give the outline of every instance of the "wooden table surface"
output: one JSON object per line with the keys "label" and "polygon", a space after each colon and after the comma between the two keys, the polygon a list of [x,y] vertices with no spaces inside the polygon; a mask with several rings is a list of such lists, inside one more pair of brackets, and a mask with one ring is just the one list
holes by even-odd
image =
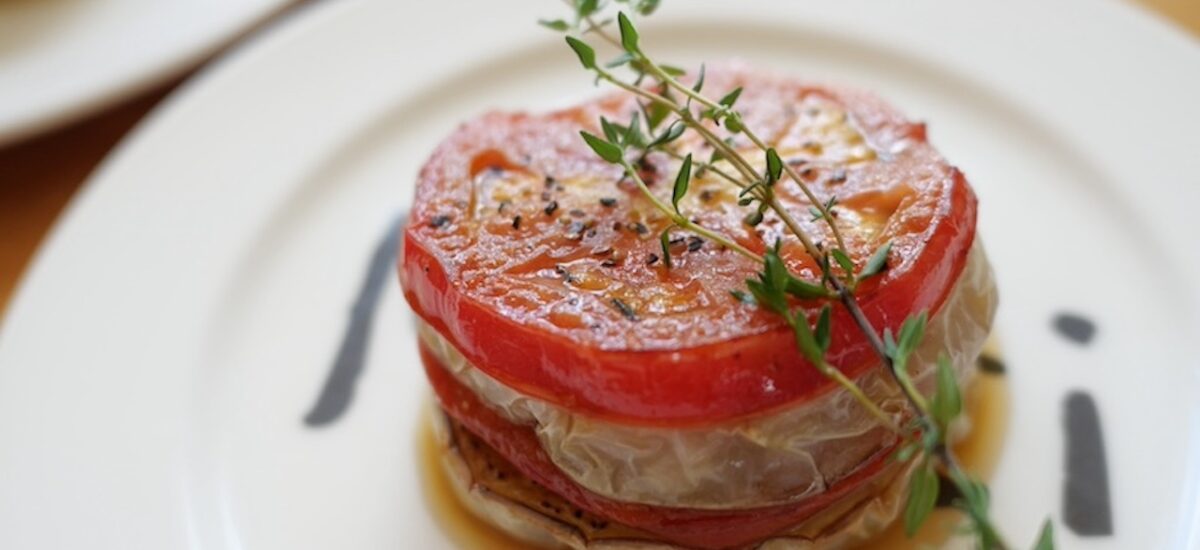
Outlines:
{"label": "wooden table surface", "polygon": [[[0,148],[0,311],[1,315],[25,267],[65,206],[93,170],[126,133],[178,85],[185,76],[134,97],[81,121],[40,136]],[[1200,0],[1136,0],[1183,28],[1200,37]]]}

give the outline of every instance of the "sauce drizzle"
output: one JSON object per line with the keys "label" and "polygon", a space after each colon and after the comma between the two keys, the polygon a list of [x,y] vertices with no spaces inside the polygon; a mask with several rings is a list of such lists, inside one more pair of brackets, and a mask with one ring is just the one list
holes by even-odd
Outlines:
{"label": "sauce drizzle", "polygon": [[364,370],[369,341],[375,313],[388,283],[393,281],[392,274],[399,243],[400,229],[404,224],[407,216],[401,213],[388,227],[383,237],[377,244],[370,261],[366,276],[351,310],[350,318],[329,373],[313,406],[303,418],[304,424],[309,427],[323,427],[336,422],[347,410],[353,399],[356,384]]}

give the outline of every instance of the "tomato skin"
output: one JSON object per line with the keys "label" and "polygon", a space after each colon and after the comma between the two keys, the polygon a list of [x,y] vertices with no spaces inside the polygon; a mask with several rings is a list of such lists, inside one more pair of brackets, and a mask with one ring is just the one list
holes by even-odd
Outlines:
{"label": "tomato skin", "polygon": [[[437,151],[423,170],[399,265],[405,295],[416,313],[456,346],[474,365],[512,388],[573,411],[616,422],[664,426],[702,425],[765,413],[801,402],[835,388],[798,353],[791,332],[777,317],[732,303],[727,294],[758,269],[747,261],[712,253],[709,273],[725,274],[700,281],[699,290],[728,300],[702,321],[684,327],[675,339],[649,335],[651,330],[670,335],[670,325],[657,319],[628,320],[614,311],[596,321],[599,337],[585,330],[549,327],[537,303],[512,305],[521,295],[542,291],[498,276],[493,281],[464,281],[460,254],[446,251],[451,237],[482,248],[475,236],[507,235],[493,229],[438,227],[439,213],[468,202],[460,192],[476,178],[480,157],[502,152],[495,163],[512,172],[597,174],[617,180],[620,171],[596,159],[577,138],[577,129],[592,126],[597,114],[621,112],[622,99],[610,99],[542,117],[494,114],[463,128]],[[887,107],[857,95],[775,82],[766,99],[751,96],[756,77],[734,71],[732,75],[709,71],[710,84],[739,79],[750,82],[742,106],[751,124],[759,105],[770,105],[789,89],[827,95],[846,104],[871,142],[882,148],[901,139],[910,139],[918,157],[915,166],[892,166],[882,160],[862,179],[925,178],[915,200],[906,200],[885,228],[895,241],[887,272],[859,288],[859,302],[876,329],[897,329],[906,316],[921,311],[936,312],[962,270],[975,235],[976,200],[962,173],[942,162],[925,141],[923,126],[910,124]],[[853,379],[879,362],[845,309],[835,304],[830,362]],[[617,272],[635,286],[678,285],[688,272],[678,267],[649,281],[632,270],[657,271],[640,263]],[[635,257],[657,247],[655,239],[637,241],[623,236],[614,238]],[[881,243],[879,238],[852,243],[851,255],[860,261]],[[794,269],[811,269],[813,261],[795,250],[787,256]],[[543,231],[544,226],[527,216],[524,231]],[[535,157],[529,167],[512,161],[528,153]],[[742,243],[761,252],[765,247],[762,239]],[[524,234],[514,229],[509,239],[524,239]],[[544,236],[532,245],[544,246],[551,238]],[[737,220],[724,227],[738,232]],[[702,331],[719,336],[694,337]]]}
{"label": "tomato skin", "polygon": [[453,378],[425,346],[421,344],[422,360],[438,401],[444,411],[474,434],[480,437],[528,478],[588,512],[661,537],[664,541],[689,547],[705,549],[745,548],[797,525],[857,489],[890,473],[892,447],[884,448],[847,477],[832,483],[825,492],[795,503],[739,510],[717,511],[662,507],[620,502],[593,493],[576,484],[553,464],[530,428],[510,423],[488,407],[469,389]]}

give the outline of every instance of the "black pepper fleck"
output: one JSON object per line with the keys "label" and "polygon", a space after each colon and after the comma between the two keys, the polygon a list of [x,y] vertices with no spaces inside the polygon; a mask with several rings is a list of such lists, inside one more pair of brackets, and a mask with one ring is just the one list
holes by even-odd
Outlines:
{"label": "black pepper fleck", "polygon": [[610,208],[616,206],[617,202],[617,199],[609,197],[605,197],[600,199],[600,203],[602,206]]}
{"label": "black pepper fleck", "polygon": [[614,298],[610,301],[627,320],[637,322],[639,319],[635,311],[625,302],[618,298]]}
{"label": "black pepper fleck", "polygon": [[573,209],[568,212],[571,217],[580,218],[584,217],[586,215],[585,212],[579,209]]}
{"label": "black pepper fleck", "polygon": [[558,205],[557,201],[552,201],[544,208],[544,212],[547,216],[551,216],[558,209]]}
{"label": "black pepper fleck", "polygon": [[571,240],[578,240],[582,239],[582,234],[585,229],[584,225],[578,221],[572,221],[568,227],[567,232],[567,238]]}
{"label": "black pepper fleck", "polygon": [[653,265],[659,261],[660,257],[656,254],[651,253],[648,258],[646,264],[647,265]]}
{"label": "black pepper fleck", "polygon": [[514,229],[518,229],[518,231],[521,227],[522,217],[520,215],[513,217],[512,224],[512,228]]}
{"label": "black pepper fleck", "polygon": [[703,247],[704,241],[699,237],[693,236],[688,239],[688,252],[695,252],[699,250]]}
{"label": "black pepper fleck", "polygon": [[569,283],[574,283],[576,280],[564,265],[558,263],[555,267],[556,272],[563,278],[564,282]]}
{"label": "black pepper fleck", "polygon": [[444,215],[440,215],[435,217],[430,221],[429,226],[432,228],[439,229],[444,227],[449,224],[451,220],[450,216]]}

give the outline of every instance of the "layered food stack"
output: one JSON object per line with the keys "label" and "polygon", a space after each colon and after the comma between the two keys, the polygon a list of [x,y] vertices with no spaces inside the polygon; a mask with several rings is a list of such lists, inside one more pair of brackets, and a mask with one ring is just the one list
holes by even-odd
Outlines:
{"label": "layered food stack", "polygon": [[[870,537],[898,515],[909,466],[892,458],[900,439],[802,357],[789,327],[777,316],[732,295],[763,267],[684,230],[668,234],[666,259],[659,236],[671,224],[615,166],[597,158],[578,136],[581,128],[596,133],[598,117],[625,121],[641,109],[629,94],[617,94],[549,114],[491,113],[463,125],[439,146],[421,171],[399,264],[405,295],[420,319],[420,349],[439,410],[434,414],[445,467],[463,499],[478,515],[532,544],[581,548],[721,548],[841,546]],[[864,312],[876,327],[895,330],[910,313],[930,312],[928,330],[909,367],[919,386],[929,389],[937,353],[948,353],[962,384],[967,383],[992,321],[997,299],[990,268],[975,235],[976,200],[965,178],[928,144],[924,129],[868,93],[816,86],[731,65],[708,73],[708,89],[744,88],[738,107],[746,125],[772,140],[774,146],[818,194],[837,195],[836,215],[851,257],[860,265],[881,243],[892,241],[886,270],[856,290]],[[748,224],[736,190],[711,171],[698,173],[680,211],[759,254],[781,240],[781,254],[793,273],[820,280],[819,266],[770,214],[762,223]],[[847,312],[837,306],[828,360],[901,424],[907,421],[903,398]],[[713,151],[691,134],[675,143],[676,155],[658,151],[637,160],[642,176],[665,202],[682,154],[708,159]],[[816,238],[828,238],[828,226],[808,216],[809,203],[796,186],[778,185],[777,197]],[[797,302],[815,314],[821,304]]]}

